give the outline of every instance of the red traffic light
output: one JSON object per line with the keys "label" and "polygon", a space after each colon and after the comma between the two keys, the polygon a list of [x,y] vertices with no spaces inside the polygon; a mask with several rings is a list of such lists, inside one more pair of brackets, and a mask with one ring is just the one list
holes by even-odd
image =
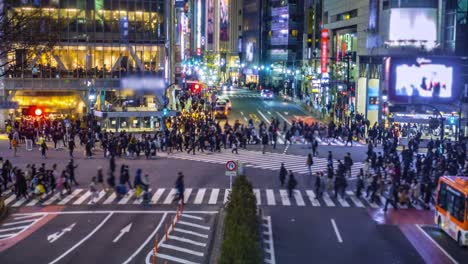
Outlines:
{"label": "red traffic light", "polygon": [[34,111],[35,115],[38,116],[42,115],[43,112],[42,111],[40,108],[36,108]]}
{"label": "red traffic light", "polygon": [[200,88],[199,84],[195,84],[194,87],[195,90],[199,90]]}

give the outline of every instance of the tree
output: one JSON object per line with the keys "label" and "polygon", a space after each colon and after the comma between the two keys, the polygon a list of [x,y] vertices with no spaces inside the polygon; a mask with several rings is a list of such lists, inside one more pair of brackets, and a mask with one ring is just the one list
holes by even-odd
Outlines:
{"label": "tree", "polygon": [[257,216],[256,198],[252,190],[252,186],[245,176],[236,176],[230,196],[226,211],[224,238],[219,263],[224,264],[254,264],[261,263],[261,252],[258,233],[259,227],[259,222]]}
{"label": "tree", "polygon": [[60,28],[58,20],[53,18],[47,11],[39,7],[27,6],[22,4],[17,0],[0,0],[0,77],[4,76],[10,72],[28,65],[34,57],[41,53],[51,51],[53,47],[59,40]]}

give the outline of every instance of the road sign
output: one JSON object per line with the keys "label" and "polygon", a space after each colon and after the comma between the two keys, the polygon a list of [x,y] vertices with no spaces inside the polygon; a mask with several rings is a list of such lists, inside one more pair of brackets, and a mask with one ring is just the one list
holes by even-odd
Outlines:
{"label": "road sign", "polygon": [[226,176],[234,177],[237,176],[237,171],[227,171],[225,172]]}
{"label": "road sign", "polygon": [[231,172],[236,171],[237,167],[237,165],[235,161],[227,161],[226,164],[226,170]]}

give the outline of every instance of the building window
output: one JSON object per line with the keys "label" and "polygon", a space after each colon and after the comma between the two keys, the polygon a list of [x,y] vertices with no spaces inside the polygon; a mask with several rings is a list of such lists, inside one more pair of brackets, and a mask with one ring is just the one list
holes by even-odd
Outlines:
{"label": "building window", "polygon": [[383,3],[383,10],[388,10],[390,8],[390,4],[389,0],[384,0]]}
{"label": "building window", "polygon": [[334,22],[342,21],[351,19],[358,16],[358,11],[359,10],[356,9],[346,12],[334,15],[331,17],[331,21]]}

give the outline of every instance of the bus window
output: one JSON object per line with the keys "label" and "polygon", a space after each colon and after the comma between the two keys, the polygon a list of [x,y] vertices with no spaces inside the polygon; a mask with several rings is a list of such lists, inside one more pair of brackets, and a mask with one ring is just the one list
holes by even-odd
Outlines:
{"label": "bus window", "polygon": [[447,184],[442,182],[440,185],[438,194],[437,199],[437,205],[443,209],[443,210],[447,211]]}
{"label": "bus window", "polygon": [[447,198],[446,200],[448,203],[447,210],[450,214],[452,216],[456,219],[461,222],[464,222],[465,204],[465,196],[460,192],[448,186],[446,190],[446,194]]}

